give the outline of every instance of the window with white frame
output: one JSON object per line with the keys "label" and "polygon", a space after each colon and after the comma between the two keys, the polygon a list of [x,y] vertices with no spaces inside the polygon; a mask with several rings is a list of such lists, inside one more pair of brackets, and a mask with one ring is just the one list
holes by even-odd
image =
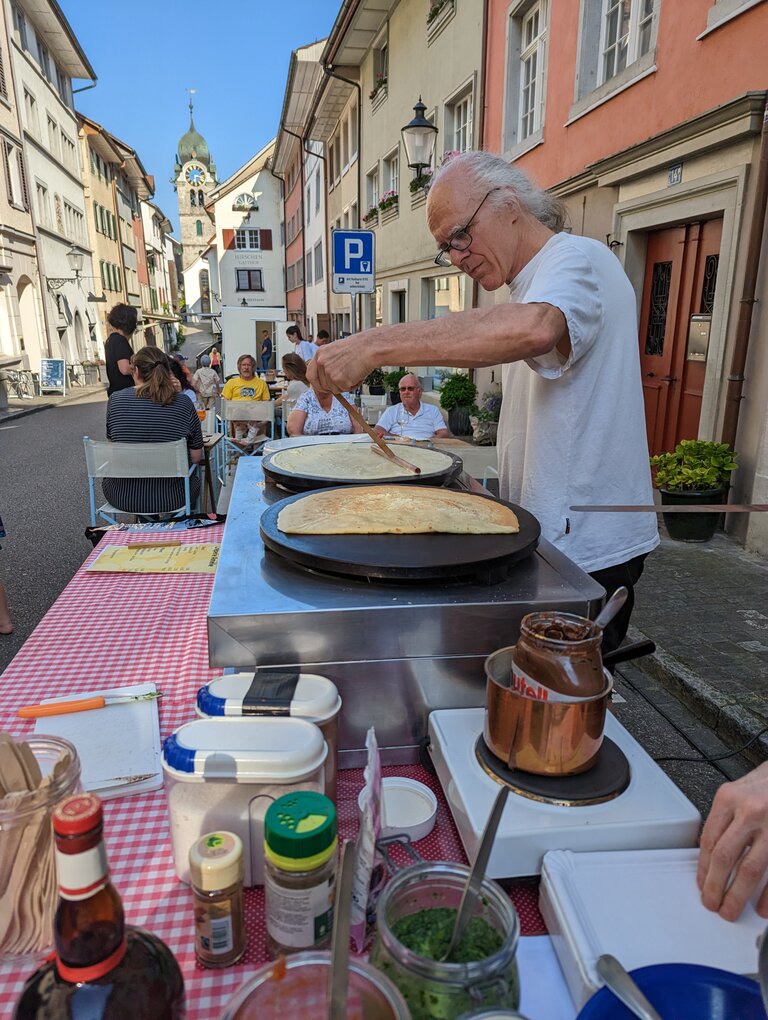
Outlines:
{"label": "window with white frame", "polygon": [[14,145],[6,139],[2,139],[2,160],[8,198],[9,202],[18,209],[29,210],[29,196],[27,187],[25,167],[21,148]]}
{"label": "window with white frame", "polygon": [[519,140],[523,141],[531,136],[541,128],[543,120],[544,80],[546,63],[547,13],[547,0],[541,0],[523,17],[521,31],[522,41],[520,60]]}
{"label": "window with white frame", "polygon": [[356,105],[351,108],[348,129],[349,127],[349,161],[352,162],[357,158],[358,152],[358,113]]}
{"label": "window with white frame", "polygon": [[651,31],[655,0],[604,0],[601,39],[601,66],[600,83],[606,82],[620,73],[629,65],[649,51],[651,42]]}
{"label": "window with white frame", "polygon": [[341,150],[341,161],[342,169],[346,170],[350,161],[349,138],[349,115],[343,121],[340,128]]}
{"label": "window with white frame", "polygon": [[337,132],[336,136],[333,142],[335,174],[335,183],[340,179],[343,168],[341,146],[340,132]]}
{"label": "window with white frame", "polygon": [[379,179],[379,168],[378,164],[373,170],[369,171],[366,177],[366,199],[367,211],[371,211],[377,207],[380,198]]}
{"label": "window with white frame", "polygon": [[49,228],[51,221],[49,195],[48,189],[41,181],[36,181],[36,196],[39,224]]}
{"label": "window with white frame", "polygon": [[34,137],[39,139],[40,135],[40,130],[37,101],[32,93],[25,87],[24,94],[25,119],[27,128]]}
{"label": "window with white frame", "polygon": [[38,39],[38,47],[39,63],[45,77],[48,81],[52,81],[51,62],[49,52],[45,45]]}
{"label": "window with white frame", "polygon": [[0,96],[5,99],[8,99],[8,93],[2,44],[0,46]]}
{"label": "window with white frame", "polygon": [[324,276],[323,256],[322,239],[320,239],[314,247],[314,274],[315,282],[318,283],[323,280]]}
{"label": "window with white frame", "polygon": [[17,4],[13,3],[12,8],[13,25],[19,37],[19,42],[23,50],[28,50],[27,25],[25,15],[22,13]]}
{"label": "window with white frame", "polygon": [[617,90],[631,83],[640,76],[653,71],[658,24],[658,12],[660,0],[581,0],[579,44],[575,89],[576,100],[570,112],[572,117],[592,108],[594,103],[610,96]]}
{"label": "window with white frame", "polygon": [[235,232],[235,246],[237,250],[260,250],[260,231],[257,229],[237,229]]}
{"label": "window with white frame", "polygon": [[313,268],[312,253],[308,252],[305,257],[306,266],[305,277],[307,286],[311,286],[313,283]]}
{"label": "window with white frame", "polygon": [[462,94],[446,105],[446,126],[445,137],[447,141],[446,147],[448,151],[463,152],[472,149],[473,126],[473,91],[471,87]]}
{"label": "window with white frame", "polygon": [[318,213],[320,209],[321,199],[321,172],[319,168],[315,175],[315,212]]}
{"label": "window with white frame", "polygon": [[58,125],[54,119],[48,116],[47,121],[48,136],[49,150],[57,159],[61,159],[61,149]]}
{"label": "window with white frame", "polygon": [[306,191],[305,218],[307,225],[311,219],[311,184],[307,186]]}
{"label": "window with white frame", "polygon": [[384,195],[380,196],[384,198],[388,192],[392,192],[397,196],[399,193],[399,180],[400,176],[399,165],[399,147],[397,147],[383,160],[383,179]]}
{"label": "window with white frame", "polygon": [[503,134],[504,152],[524,146],[528,148],[543,138],[547,65],[547,52],[550,0],[517,0],[509,10],[507,32],[507,58]]}

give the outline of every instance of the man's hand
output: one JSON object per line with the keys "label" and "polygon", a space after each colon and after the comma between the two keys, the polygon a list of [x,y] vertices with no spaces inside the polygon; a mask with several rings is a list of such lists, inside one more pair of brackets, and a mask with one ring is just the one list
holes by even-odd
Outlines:
{"label": "man's hand", "polygon": [[747,902],[758,887],[762,885],[762,891],[757,903],[757,912],[764,917],[768,917],[768,885],[766,881],[768,870],[768,761],[735,782],[726,783],[718,790],[701,836],[697,879],[704,906],[730,921],[737,920]]}
{"label": "man's hand", "polygon": [[354,338],[338,340],[331,344],[320,347],[307,366],[307,377],[310,383],[320,389],[336,393],[354,389],[377,364],[370,360],[366,343],[361,341],[362,334],[357,334]]}

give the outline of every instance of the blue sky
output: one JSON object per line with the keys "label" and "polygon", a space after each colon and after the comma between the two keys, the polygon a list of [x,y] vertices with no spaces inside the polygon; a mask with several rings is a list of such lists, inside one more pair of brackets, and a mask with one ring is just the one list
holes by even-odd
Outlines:
{"label": "blue sky", "polygon": [[275,135],[278,126],[291,50],[328,36],[342,0],[220,0],[211,4],[195,0],[131,0],[118,4],[113,0],[60,0],[61,6],[98,77],[97,88],[74,95],[77,109],[105,126],[137,151],[148,173],[155,175],[155,201],[178,228],[176,196],[170,183],[178,140],[189,126],[187,87],[195,87],[195,127],[206,139],[215,160],[219,179],[224,180]]}

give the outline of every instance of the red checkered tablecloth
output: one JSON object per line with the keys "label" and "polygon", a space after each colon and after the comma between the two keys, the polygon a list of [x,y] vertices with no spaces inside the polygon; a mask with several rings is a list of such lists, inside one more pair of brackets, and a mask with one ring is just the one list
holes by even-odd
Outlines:
{"label": "red checkered tablecloth", "polygon": [[[153,680],[165,694],[159,705],[162,738],[193,717],[197,689],[220,672],[208,666],[207,614],[213,583],[213,574],[102,574],[85,572],[94,550],[3,674],[0,686],[0,727],[20,737],[31,735],[32,725],[16,718],[17,708],[48,698]],[[183,971],[187,994],[188,1020],[216,1020],[229,998],[265,959],[263,889],[246,890],[247,953],[240,963],[224,970],[205,970],[196,963],[193,946],[193,916],[190,890],[175,878],[165,797],[162,791],[105,801],[105,834],[114,882],[122,896],[128,921],[153,931],[172,949]],[[406,775],[428,784],[438,796],[438,821],[431,835],[415,845],[425,859],[466,860],[459,839],[437,779],[418,765],[384,769],[384,775]],[[351,838],[357,830],[357,796],[363,782],[362,769],[340,772],[338,802],[341,835]],[[35,963],[0,962],[0,1016],[10,1016],[24,980]],[[523,934],[534,934],[546,931],[538,909],[536,884],[516,883],[510,893],[520,915]],[[217,526],[173,535],[185,542],[220,542],[224,527]],[[102,540],[113,545],[140,540],[140,535],[114,532]]]}

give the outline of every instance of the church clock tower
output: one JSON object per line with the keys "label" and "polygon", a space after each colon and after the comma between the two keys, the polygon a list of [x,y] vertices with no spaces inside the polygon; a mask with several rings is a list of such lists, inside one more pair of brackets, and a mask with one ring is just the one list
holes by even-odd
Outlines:
{"label": "church clock tower", "polygon": [[195,90],[190,90],[190,127],[178,142],[174,176],[171,180],[177,193],[179,216],[180,239],[182,247],[182,269],[186,271],[206,247],[214,231],[214,222],[204,207],[209,194],[219,183],[216,177],[216,168],[205,139],[197,131],[194,124],[192,94]]}

